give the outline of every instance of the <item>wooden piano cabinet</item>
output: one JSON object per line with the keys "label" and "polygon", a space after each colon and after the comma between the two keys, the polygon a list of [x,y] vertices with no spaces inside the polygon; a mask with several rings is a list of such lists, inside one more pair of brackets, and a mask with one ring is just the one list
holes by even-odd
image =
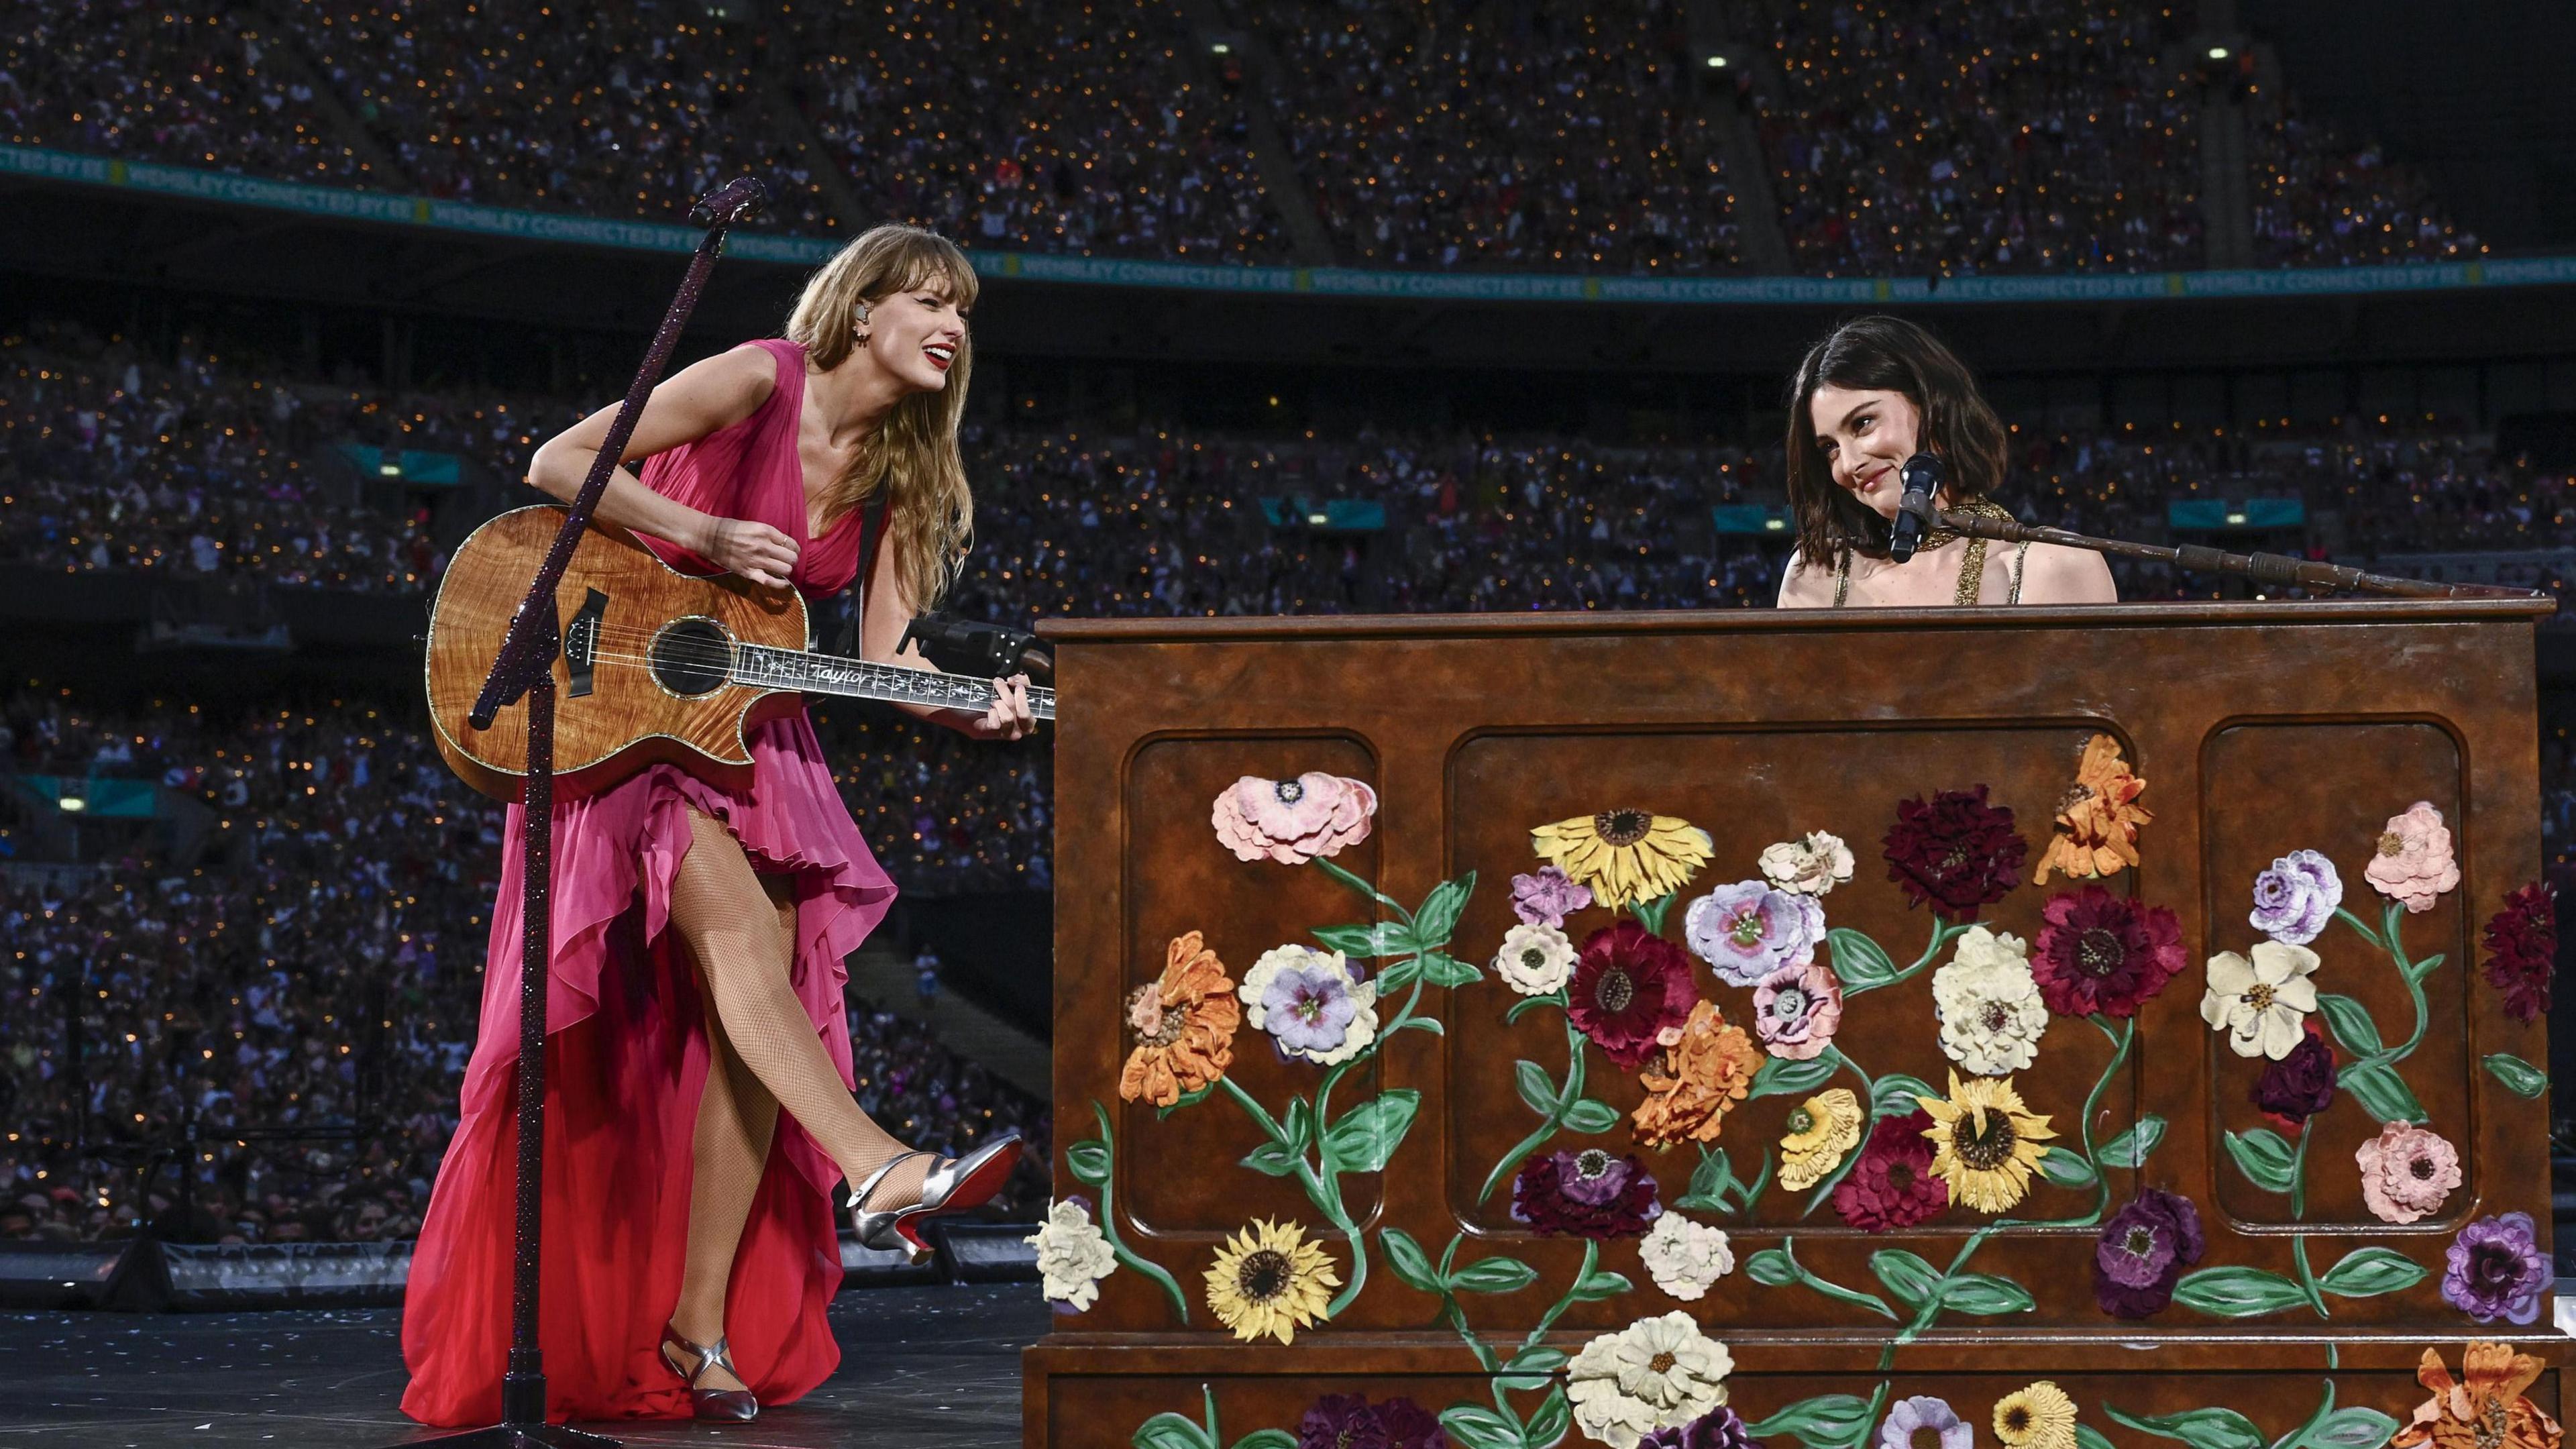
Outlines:
{"label": "wooden piano cabinet", "polygon": [[[1725,1361],[1675,1392],[1704,1410],[1717,1392],[1769,1444],[1867,1449],[1901,1399],[1938,1397],[1987,1445],[2378,1449],[2427,1397],[2416,1371],[2429,1347],[2458,1375],[2468,1341],[2498,1341],[2541,1361],[2529,1399],[2556,1415],[2565,1354],[2548,1295],[2465,1284],[2452,1262],[2505,1269],[2550,1255],[2545,1022],[2517,1020],[2487,973],[2486,924],[2540,874],[2533,629],[2548,605],[2489,600],[2145,605],[2100,608],[1057,622],[1055,1194],[1081,1198],[1119,1263],[1024,1359],[1027,1445],[1281,1446],[1324,1394],[1413,1399],[1464,1449],[1624,1440],[1585,1345],[1668,1315]],[[1522,993],[1496,970],[1537,826],[1624,829],[1623,810],[1688,822],[1707,850],[1667,900],[1568,914],[1564,942],[1578,952],[1626,920],[1681,948],[1692,903],[1762,875],[1764,848],[1829,831],[1856,861],[1803,926],[1841,1012],[1824,1049],[1766,1052],[1754,990],[1687,953],[1691,994],[1717,1009],[1676,1056],[1740,1029],[1740,1071],[1712,1138],[1653,1146],[1636,1127],[1664,1049],[1624,1066],[1574,1021],[1567,994]],[[1948,1206],[1872,1232],[1841,1204],[1880,1126],[1981,1079],[1944,1040],[1934,986],[1962,949],[2041,958],[2051,902],[2096,890],[2178,936],[2180,969],[2126,1015],[2049,1013],[2028,1063],[1996,1075],[2054,1135],[2008,1207]],[[2257,1105],[2266,1067],[2203,1019],[2212,958],[2304,959],[2253,923],[2255,878],[2298,850],[2332,863],[2342,908],[2311,941],[2316,1010],[2266,991],[2333,1055],[2333,1100],[2301,1121]],[[1981,789],[2022,845],[2009,888],[1968,912],[1910,901],[1885,852],[1900,803]],[[1233,992],[1274,948],[1335,944],[1366,974],[1376,1033],[1329,1066],[1289,1054]],[[1661,1212],[1725,1234],[1732,1267],[1689,1298],[1656,1281],[1633,1228],[1587,1239],[1514,1205],[1522,1178],[1614,1186],[1632,1158]],[[1144,1033],[1181,1031],[1139,1000],[1190,932],[1221,966],[1230,1012],[1185,1008],[1231,1047],[1225,1070],[1168,1106],[1121,1096],[1122,1069]],[[1329,863],[1238,858],[1211,822],[1220,793],[1314,772],[1359,784],[1331,798],[1374,803],[1364,839],[1335,836]],[[2088,742],[2100,735],[2144,784],[2134,866],[2095,880],[2034,879]],[[1277,1246],[1281,1224],[1328,1266],[1287,1335],[1239,1340],[1210,1301],[1210,1269]],[[2150,1191],[2196,1222],[2200,1254],[2164,1272],[2161,1311],[2114,1318],[2096,1289],[2102,1255],[2154,1245],[2108,1223]],[[2459,879],[2398,904],[2370,876],[2423,863],[2390,821],[2421,803],[2439,813]],[[2074,1406],[2072,1438],[2049,1397],[2009,1399],[2044,1380]],[[1962,1154],[2006,1150],[1966,1115]],[[2365,1156],[2402,1178],[2366,1194]],[[1688,1378],[1698,1347],[1652,1360]],[[2009,963],[1975,979],[2025,993]]]}

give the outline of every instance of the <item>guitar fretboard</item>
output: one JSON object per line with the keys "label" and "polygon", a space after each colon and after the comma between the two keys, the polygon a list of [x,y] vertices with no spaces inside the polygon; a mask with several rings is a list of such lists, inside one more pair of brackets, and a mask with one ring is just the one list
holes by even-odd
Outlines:
{"label": "guitar fretboard", "polygon": [[[996,689],[989,680],[825,654],[737,644],[730,676],[737,682],[763,688],[783,689],[977,711],[991,708]],[[1032,685],[1028,692],[1032,715],[1042,719],[1054,719],[1054,691]]]}

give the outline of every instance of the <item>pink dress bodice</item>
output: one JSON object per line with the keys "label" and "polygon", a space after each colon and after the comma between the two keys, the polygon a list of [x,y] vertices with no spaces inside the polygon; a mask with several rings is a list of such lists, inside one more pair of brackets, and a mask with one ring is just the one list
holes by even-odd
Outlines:
{"label": "pink dress bodice", "polygon": [[[805,351],[800,343],[764,338],[752,344],[772,354],[777,380],[768,399],[748,417],[706,436],[646,459],[640,476],[648,488],[705,513],[768,524],[796,542],[800,550],[790,580],[807,599],[829,598],[851,584],[862,544],[857,509],[834,519],[819,540],[808,537],[809,504],[798,443],[805,386]],[[673,567],[700,574],[720,571],[711,561],[668,541],[644,535],[646,545]]]}

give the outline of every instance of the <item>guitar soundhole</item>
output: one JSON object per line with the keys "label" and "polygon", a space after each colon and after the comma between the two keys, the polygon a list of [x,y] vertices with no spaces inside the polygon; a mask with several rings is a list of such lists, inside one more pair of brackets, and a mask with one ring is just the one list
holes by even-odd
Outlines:
{"label": "guitar soundhole", "polygon": [[725,630],[711,619],[683,618],[664,626],[653,639],[649,656],[651,672],[664,689],[683,697],[695,697],[709,693],[727,682],[731,660],[731,640]]}

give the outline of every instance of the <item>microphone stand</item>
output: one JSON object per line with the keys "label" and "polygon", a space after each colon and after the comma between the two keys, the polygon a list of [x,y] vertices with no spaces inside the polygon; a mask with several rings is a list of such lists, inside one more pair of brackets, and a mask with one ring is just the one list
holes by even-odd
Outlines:
{"label": "microphone stand", "polygon": [[702,291],[729,226],[767,198],[761,182],[743,176],[698,201],[691,214],[710,225],[540,569],[515,613],[468,721],[474,729],[489,729],[500,709],[527,696],[527,766],[523,784],[523,939],[517,1072],[516,1214],[513,1258],[511,1346],[501,1391],[501,1424],[407,1443],[407,1447],[432,1444],[454,1449],[619,1449],[620,1440],[547,1422],[547,1388],[538,1333],[544,1118],[544,1047],[550,955],[550,868],[555,659],[562,653],[556,594],[564,569],[629,441],[642,409]]}
{"label": "microphone stand", "polygon": [[2038,542],[2084,549],[2107,555],[2165,563],[2185,571],[2222,573],[2245,577],[2270,586],[2344,590],[2381,595],[2456,598],[2546,598],[2544,591],[2471,583],[2448,583],[2375,574],[2349,567],[2269,553],[2233,554],[2203,545],[2164,546],[2097,537],[1974,514],[1927,508],[1938,525],[1964,535],[2011,543]]}

